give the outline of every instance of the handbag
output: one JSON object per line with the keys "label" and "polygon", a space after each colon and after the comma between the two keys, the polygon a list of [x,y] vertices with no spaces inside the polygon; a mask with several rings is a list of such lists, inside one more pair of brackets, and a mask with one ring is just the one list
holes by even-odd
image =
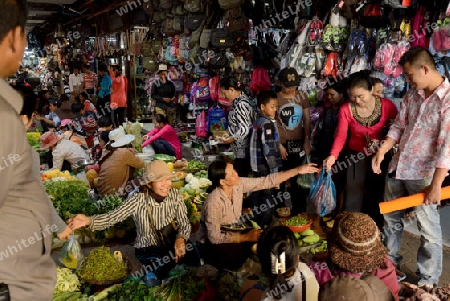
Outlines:
{"label": "handbag", "polygon": [[150,226],[152,230],[155,234],[156,239],[158,243],[158,246],[168,249],[169,249],[173,248],[177,233],[178,227],[175,221],[173,220],[167,225],[161,229],[157,230],[154,224],[150,206],[147,206],[147,208],[150,220]]}
{"label": "handbag", "polygon": [[212,47],[219,49],[223,49],[230,48],[234,45],[234,41],[227,30],[224,28],[215,28],[213,29],[212,30],[211,37],[211,41],[210,42]]}

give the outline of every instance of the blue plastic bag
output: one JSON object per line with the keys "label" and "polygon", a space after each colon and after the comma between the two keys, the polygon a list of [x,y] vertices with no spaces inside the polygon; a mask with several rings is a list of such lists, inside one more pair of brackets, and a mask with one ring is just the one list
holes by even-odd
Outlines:
{"label": "blue plastic bag", "polygon": [[316,213],[322,217],[330,213],[335,209],[336,205],[336,189],[331,177],[331,173],[326,171],[324,166],[318,178],[311,186],[309,197],[311,203],[313,203]]}

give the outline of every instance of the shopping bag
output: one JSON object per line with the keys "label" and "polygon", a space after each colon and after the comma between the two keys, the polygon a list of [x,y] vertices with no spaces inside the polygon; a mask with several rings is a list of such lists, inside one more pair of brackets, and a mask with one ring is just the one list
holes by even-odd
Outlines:
{"label": "shopping bag", "polygon": [[74,235],[72,232],[71,238],[62,248],[60,253],[58,257],[58,260],[66,267],[72,269],[76,269],[80,267],[83,259],[83,256],[81,247],[77,240],[76,240]]}
{"label": "shopping bag", "polygon": [[323,167],[318,179],[312,184],[309,196],[310,201],[314,206],[316,213],[322,217],[330,213],[335,209],[336,205],[336,193],[335,186],[331,178],[331,173],[326,171],[326,167]]}
{"label": "shopping bag", "polygon": [[[312,184],[316,179],[316,175],[311,173],[307,173],[309,174],[304,174],[298,175],[297,180],[297,184],[301,187],[305,189],[310,189]],[[311,163],[311,159],[310,155],[306,155],[303,159],[302,165]]]}

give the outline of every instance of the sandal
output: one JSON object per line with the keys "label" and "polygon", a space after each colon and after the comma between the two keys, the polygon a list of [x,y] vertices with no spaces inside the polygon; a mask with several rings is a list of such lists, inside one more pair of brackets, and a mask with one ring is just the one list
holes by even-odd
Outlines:
{"label": "sandal", "polygon": [[302,76],[307,69],[308,64],[310,56],[310,53],[306,52],[303,56],[299,57],[298,62],[298,67],[297,69],[299,76]]}
{"label": "sandal", "polygon": [[315,68],[316,61],[316,57],[315,53],[309,53],[309,58],[307,63],[306,68],[304,72],[305,77],[309,78],[314,72]]}

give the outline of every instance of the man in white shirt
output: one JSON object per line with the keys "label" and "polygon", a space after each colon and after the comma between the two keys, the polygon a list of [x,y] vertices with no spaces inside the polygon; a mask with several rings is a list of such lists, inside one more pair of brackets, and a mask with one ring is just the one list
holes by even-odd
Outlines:
{"label": "man in white shirt", "polygon": [[81,74],[79,72],[79,67],[75,67],[73,68],[73,72],[69,77],[69,86],[72,96],[78,96],[81,91],[81,87],[83,82],[83,78]]}

